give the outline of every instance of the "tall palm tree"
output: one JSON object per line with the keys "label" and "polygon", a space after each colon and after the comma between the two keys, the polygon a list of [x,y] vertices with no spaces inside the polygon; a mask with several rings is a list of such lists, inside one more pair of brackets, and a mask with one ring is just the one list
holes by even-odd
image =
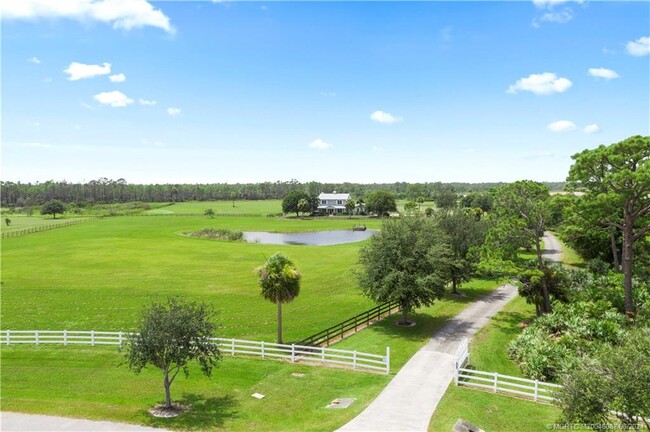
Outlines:
{"label": "tall palm tree", "polygon": [[261,293],[264,298],[276,304],[278,308],[277,313],[278,324],[277,335],[277,343],[282,344],[282,304],[290,302],[299,295],[301,274],[298,271],[292,261],[280,253],[277,253],[268,258],[264,265],[257,268],[256,271],[259,277],[259,283],[262,289]]}

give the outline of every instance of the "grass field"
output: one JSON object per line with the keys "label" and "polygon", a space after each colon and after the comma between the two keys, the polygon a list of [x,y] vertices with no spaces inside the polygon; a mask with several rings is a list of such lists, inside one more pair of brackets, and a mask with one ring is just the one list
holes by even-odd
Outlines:
{"label": "grass field", "polygon": [[479,390],[457,387],[452,383],[439,404],[432,418],[428,428],[428,432],[450,431],[455,423],[459,418],[470,422],[488,432],[539,432],[547,429],[547,425],[556,423],[560,412],[556,407]]}
{"label": "grass field", "polygon": [[217,215],[226,214],[257,214],[263,216],[270,214],[282,213],[282,200],[255,200],[251,201],[245,200],[236,200],[233,208],[233,201],[202,201],[180,202],[158,209],[147,210],[142,213],[147,214],[203,214],[205,210],[212,208]]}
{"label": "grass field", "polygon": [[7,216],[12,222],[8,227],[4,221],[4,216],[2,220],[1,232],[10,232],[19,231],[28,228],[43,226],[54,226],[63,224],[75,218],[70,216],[63,218],[59,215],[56,220],[49,216],[30,216],[16,215]]}
{"label": "grass field", "polygon": [[[137,423],[172,429],[247,431],[333,431],[360,412],[390,380],[390,376],[318,367],[302,366],[276,361],[225,357],[220,367],[214,370],[212,380],[202,376],[198,367],[192,367],[189,379],[180,375],[172,387],[173,401],[193,405],[189,412],[175,419],[154,419],[145,410],[164,399],[161,374],[157,369],[147,369],[137,376],[124,366],[120,366],[123,357],[114,349],[104,348],[11,346],[2,348],[2,410]],[[358,398],[348,409],[325,409],[327,404],[339,397]],[[261,401],[251,397],[254,392],[266,395]],[[303,378],[292,377],[293,372],[305,373]]]}
{"label": "grass field", "polygon": [[[254,268],[262,264],[265,258],[280,250],[294,260],[303,275],[302,294],[293,302],[285,306],[284,325],[286,341],[298,340],[374,305],[360,295],[352,272],[361,243],[327,246],[278,246],[191,238],[181,235],[185,231],[211,226],[242,230],[291,231],[350,229],[354,222],[345,219],[329,218],[311,220],[267,218],[135,217],[108,218],[89,223],[3,240],[2,245],[2,327],[8,329],[131,330],[143,305],[171,295],[182,295],[213,304],[219,312],[222,336],[274,340],[276,306],[261,297]],[[380,222],[369,220],[367,226],[379,226]]]}

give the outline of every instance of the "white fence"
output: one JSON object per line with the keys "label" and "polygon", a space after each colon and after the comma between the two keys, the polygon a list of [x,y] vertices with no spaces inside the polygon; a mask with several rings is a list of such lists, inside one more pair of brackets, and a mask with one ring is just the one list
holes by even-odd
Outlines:
{"label": "white fence", "polygon": [[[386,347],[386,355],[378,355],[361,352],[319,347],[270,343],[268,342],[221,338],[212,338],[218,345],[222,353],[234,356],[238,354],[257,356],[264,358],[275,358],[286,359],[292,362],[350,367],[355,370],[390,372],[390,348]],[[129,333],[123,332],[88,331],[16,330],[1,330],[0,335],[0,342],[5,345],[20,344],[59,344],[66,345],[73,344],[92,345],[108,345],[121,346],[125,343]]]}
{"label": "white fence", "polygon": [[551,402],[554,398],[552,393],[563,386],[541,381],[528,379],[488,372],[463,368],[459,368],[456,372],[457,378],[457,385],[481,388],[491,390],[495,393],[500,392],[518,395],[532,398],[535,401]]}
{"label": "white fence", "polygon": [[537,380],[533,380],[500,374],[495,372],[487,372],[464,368],[469,361],[468,340],[464,338],[457,350],[455,357],[454,370],[454,380],[456,385],[481,388],[490,390],[495,393],[500,392],[529,397],[536,401],[540,401],[549,402],[553,400],[553,392],[563,386]]}

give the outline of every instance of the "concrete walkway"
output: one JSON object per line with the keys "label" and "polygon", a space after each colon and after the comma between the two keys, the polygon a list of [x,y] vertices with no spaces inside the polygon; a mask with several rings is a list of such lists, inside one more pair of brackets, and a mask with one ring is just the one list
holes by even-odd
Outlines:
{"label": "concrete walkway", "polygon": [[[453,365],[455,352],[463,338],[469,339],[512,299],[516,296],[518,291],[515,286],[506,284],[500,287],[488,295],[472,304],[448,322],[410,359],[382,392],[365,410],[339,430],[344,432],[357,431],[427,431],[429,422],[438,404],[452,380],[454,375]],[[544,238],[546,258],[555,261],[561,260],[561,245],[551,233],[546,233]]]}
{"label": "concrete walkway", "polygon": [[2,412],[0,415],[0,430],[4,432],[8,431],[35,432],[73,431],[94,432],[114,431],[115,432],[156,432],[154,431],[163,432],[166,430],[129,424],[117,423],[105,421],[97,421],[50,416],[25,414],[10,412]]}

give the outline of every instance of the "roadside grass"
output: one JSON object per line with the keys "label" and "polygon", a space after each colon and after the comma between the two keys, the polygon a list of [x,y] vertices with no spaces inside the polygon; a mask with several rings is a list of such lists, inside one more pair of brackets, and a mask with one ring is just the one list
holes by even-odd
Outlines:
{"label": "roadside grass", "polygon": [[549,428],[546,426],[556,423],[560,413],[557,407],[479,390],[457,387],[452,383],[447,390],[443,398],[438,405],[428,427],[429,432],[451,431],[455,422],[460,418],[467,421],[489,432],[538,432]]}
{"label": "roadside grass", "polygon": [[409,315],[409,319],[416,322],[416,326],[407,328],[395,325],[399,317],[395,315],[382,320],[336,344],[336,348],[376,353],[384,352],[388,345],[391,350],[391,372],[395,373],[431,338],[435,331],[444,325],[446,321],[462,311],[468,304],[489,293],[495,289],[501,284],[499,280],[485,279],[476,279],[462,285],[459,289],[463,296],[447,294],[442,300],[434,302],[433,306],[417,309],[413,314]]}
{"label": "roadside grass", "polygon": [[[219,312],[220,336],[258,339],[275,341],[276,306],[261,297],[254,269],[273,253],[282,252],[292,258],[303,275],[301,294],[284,308],[284,335],[286,341],[299,340],[375,305],[360,295],[352,270],[357,261],[357,252],[364,242],[330,246],[286,246],[254,244],[185,237],[181,233],[211,226],[239,230],[290,232],[333,229],[351,229],[354,222],[345,219],[325,218],[309,220],[270,218],[137,217],[103,218],[94,222],[2,240],[2,301],[1,317],[3,329],[97,330],[116,331],[133,329],[140,311],[145,305],[172,295],[182,295],[192,300],[202,300],[212,304]],[[369,228],[379,228],[381,221],[367,220]]]}
{"label": "roadside grass", "polygon": [[556,236],[562,248],[562,264],[570,269],[581,269],[585,268],[585,263],[584,259],[580,257],[576,251],[565,243],[558,237]]}
{"label": "roadside grass", "polygon": [[[135,423],[170,429],[192,430],[265,431],[332,431],[349,421],[371,402],[390,380],[390,376],[321,367],[313,367],[279,361],[225,357],[219,368],[215,369],[211,379],[203,376],[195,364],[188,379],[181,374],[171,387],[173,401],[191,405],[191,410],[174,419],[155,419],[145,411],[155,404],[165,401],[161,373],[157,368],[147,368],[138,376],[122,364],[122,356],[114,349],[106,348],[11,346],[2,348],[2,410]],[[358,399],[347,409],[325,409],[326,405],[336,398],[349,397]],[[254,393],[263,393],[266,397],[260,401],[250,396]],[[301,378],[291,376],[295,372],[306,374]]]}
{"label": "roadside grass", "polygon": [[500,373],[520,377],[524,377],[517,364],[509,358],[507,350],[510,342],[523,331],[518,325],[523,322],[527,322],[535,316],[534,306],[526,303],[525,298],[517,296],[490,320],[488,324],[479,330],[473,338],[470,344],[470,366],[483,371]]}

